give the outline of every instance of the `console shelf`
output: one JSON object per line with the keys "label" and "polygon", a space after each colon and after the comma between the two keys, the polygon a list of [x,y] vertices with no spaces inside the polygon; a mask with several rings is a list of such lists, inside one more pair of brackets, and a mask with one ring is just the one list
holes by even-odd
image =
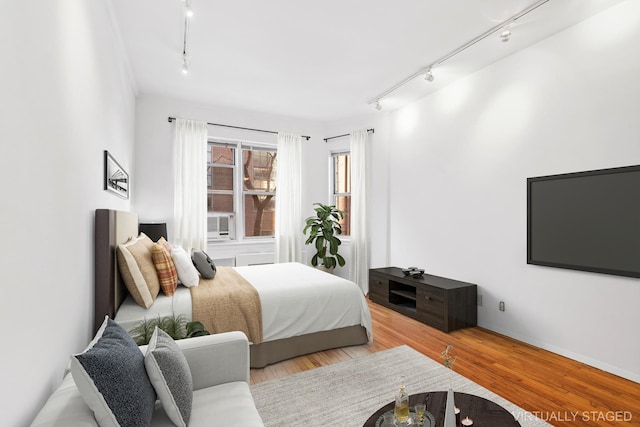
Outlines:
{"label": "console shelf", "polygon": [[445,332],[477,325],[477,285],[437,276],[425,274],[420,278],[405,277],[401,269],[396,267],[369,269],[369,296],[372,301],[392,309]]}

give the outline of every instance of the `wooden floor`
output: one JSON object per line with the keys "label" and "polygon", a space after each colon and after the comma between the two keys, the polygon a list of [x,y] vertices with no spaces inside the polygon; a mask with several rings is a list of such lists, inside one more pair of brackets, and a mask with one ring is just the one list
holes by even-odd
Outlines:
{"label": "wooden floor", "polygon": [[454,367],[455,371],[540,417],[557,426],[621,426],[640,425],[640,384],[619,377],[589,366],[478,327],[463,329],[446,334],[369,301],[373,325],[374,342],[366,345],[331,350],[304,356],[259,369],[251,369],[251,383],[256,383],[342,361],[405,344],[436,361],[443,362],[440,354],[447,344],[453,344],[457,360]]}

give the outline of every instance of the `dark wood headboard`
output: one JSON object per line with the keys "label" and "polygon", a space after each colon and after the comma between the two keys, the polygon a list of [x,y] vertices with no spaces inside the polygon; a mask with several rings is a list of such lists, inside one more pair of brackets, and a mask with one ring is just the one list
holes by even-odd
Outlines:
{"label": "dark wood headboard", "polygon": [[124,243],[130,238],[138,235],[138,215],[132,212],[103,209],[96,209],[95,216],[95,249],[94,253],[95,275],[94,320],[94,334],[103,322],[105,314],[114,319],[117,310],[124,299],[127,293],[117,268],[116,255],[116,249],[118,244]]}

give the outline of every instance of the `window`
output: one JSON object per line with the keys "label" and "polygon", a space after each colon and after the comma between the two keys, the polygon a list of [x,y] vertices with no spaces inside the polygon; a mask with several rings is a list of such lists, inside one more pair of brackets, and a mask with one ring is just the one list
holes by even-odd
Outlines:
{"label": "window", "polygon": [[[266,237],[273,236],[275,231],[276,163],[277,154],[275,149],[269,147],[245,145],[239,142],[225,142],[209,141],[208,148],[207,181],[208,238],[214,240],[243,238]],[[235,220],[242,217],[242,221]]]}
{"label": "window", "polygon": [[250,147],[242,149],[243,165],[243,200],[245,237],[274,236],[275,232],[276,162],[276,151]]}
{"label": "window", "polygon": [[332,193],[333,203],[339,209],[345,212],[345,216],[340,222],[342,229],[342,236],[350,236],[350,222],[351,200],[351,165],[349,152],[332,153],[332,167],[333,185]]}

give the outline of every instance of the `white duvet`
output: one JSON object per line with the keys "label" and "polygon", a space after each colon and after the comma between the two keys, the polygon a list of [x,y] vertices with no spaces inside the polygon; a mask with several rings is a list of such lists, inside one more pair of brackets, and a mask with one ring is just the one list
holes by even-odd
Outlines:
{"label": "white duvet", "polygon": [[[263,324],[263,341],[271,341],[311,333],[358,325],[364,326],[372,340],[370,311],[361,290],[355,283],[339,277],[299,263],[282,263],[233,268],[257,289],[261,301]],[[149,309],[145,309],[136,304],[130,296],[127,297],[116,314],[115,320],[127,330],[131,330],[141,319],[174,314],[185,316],[188,320],[192,320],[190,291],[180,285],[173,297],[168,297],[161,294]]]}

